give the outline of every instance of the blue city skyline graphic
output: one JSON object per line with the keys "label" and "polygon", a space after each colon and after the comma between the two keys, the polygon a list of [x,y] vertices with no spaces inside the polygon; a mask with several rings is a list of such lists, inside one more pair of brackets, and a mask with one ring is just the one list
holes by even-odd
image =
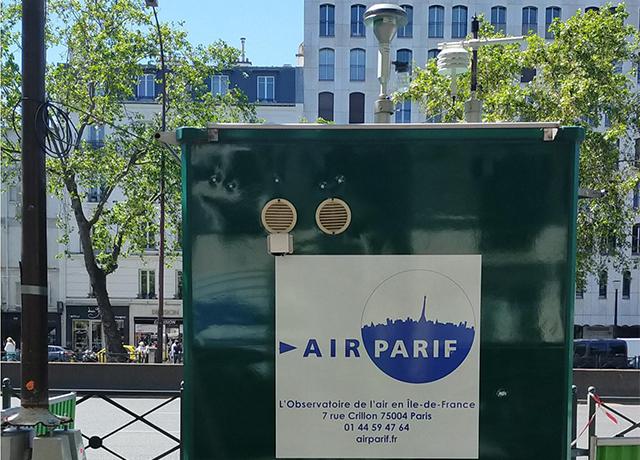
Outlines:
{"label": "blue city skyline graphic", "polygon": [[439,380],[450,374],[462,364],[470,352],[474,340],[475,330],[473,325],[468,325],[466,321],[457,323],[441,322],[436,318],[428,319],[428,308],[427,295],[422,298],[422,308],[420,316],[417,320],[410,317],[404,319],[387,317],[385,322],[376,324],[372,321],[361,326],[361,333],[364,345],[369,357],[376,366],[386,374],[394,379],[409,383],[427,383]]}

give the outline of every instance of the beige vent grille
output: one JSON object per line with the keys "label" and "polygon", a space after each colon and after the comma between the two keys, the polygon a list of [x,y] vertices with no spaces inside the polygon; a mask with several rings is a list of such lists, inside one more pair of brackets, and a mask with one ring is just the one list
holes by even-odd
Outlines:
{"label": "beige vent grille", "polygon": [[269,233],[288,233],[293,229],[297,221],[297,213],[295,207],[287,199],[277,198],[266,203],[262,210],[261,216],[262,224]]}
{"label": "beige vent grille", "polygon": [[347,229],[351,221],[351,211],[347,203],[337,198],[330,198],[320,203],[316,211],[316,221],[319,228],[325,233],[335,235],[342,233]]}

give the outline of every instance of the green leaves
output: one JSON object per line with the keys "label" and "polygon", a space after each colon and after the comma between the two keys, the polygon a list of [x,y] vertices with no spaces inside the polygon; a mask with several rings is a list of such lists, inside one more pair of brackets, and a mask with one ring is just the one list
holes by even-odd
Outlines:
{"label": "green leaves", "polygon": [[[578,13],[562,22],[554,21],[550,28],[556,38],[550,42],[534,35],[528,36],[523,50],[517,45],[482,47],[479,52],[479,97],[484,103],[483,121],[558,121],[565,125],[580,125],[586,129],[586,137],[581,147],[580,170],[580,187],[606,191],[605,198],[580,201],[578,220],[578,272],[580,284],[589,273],[596,273],[611,260],[618,269],[629,266],[628,251],[630,230],[635,212],[630,207],[630,196],[638,181],[638,172],[634,163],[634,140],[640,137],[640,101],[634,85],[640,52],[640,35],[635,27],[625,24],[628,14],[621,3],[613,12],[604,7],[598,12]],[[408,91],[395,97],[413,99],[419,103],[427,118],[455,122],[463,121],[463,103],[469,96],[469,73],[457,77],[458,97],[454,102],[451,97],[449,80],[438,74],[435,60],[430,60],[423,69],[417,69]],[[532,81],[524,84],[519,83],[523,68],[536,68],[536,74]],[[480,37],[497,37],[490,24],[482,21]],[[619,63],[624,63],[625,73],[619,71]]]}
{"label": "green leaves", "polygon": [[[71,201],[71,207],[66,207],[68,214],[60,216],[61,241],[69,241],[69,232],[89,233],[91,248],[84,248],[95,255],[93,262],[106,275],[117,269],[118,257],[144,253],[148,242],[148,234],[157,232],[161,156],[165,157],[166,198],[168,234],[178,235],[180,222],[180,166],[169,149],[153,139],[161,124],[159,107],[133,102],[139,77],[146,72],[156,73],[157,103],[162,99],[158,32],[150,9],[140,0],[49,0],[48,5],[47,46],[66,49],[66,61],[48,64],[45,88],[50,99],[71,113],[78,132],[78,140],[70,155],[63,158],[47,157],[49,191],[62,199]],[[233,89],[223,96],[213,96],[204,79],[233,66],[239,57],[239,51],[221,41],[195,46],[190,43],[181,24],[160,23],[166,63],[167,130],[186,125],[203,126],[210,122],[257,122],[255,109],[239,91]],[[2,7],[2,86],[0,91],[3,179],[12,174],[15,181],[19,173],[20,147],[16,132],[20,127],[19,110],[14,110],[20,99],[20,73],[14,55],[19,49],[20,4],[16,2]],[[97,127],[106,134],[100,146],[83,140]],[[99,190],[93,203],[88,203],[87,191],[92,189]],[[175,248],[174,238],[168,238],[169,246]]]}

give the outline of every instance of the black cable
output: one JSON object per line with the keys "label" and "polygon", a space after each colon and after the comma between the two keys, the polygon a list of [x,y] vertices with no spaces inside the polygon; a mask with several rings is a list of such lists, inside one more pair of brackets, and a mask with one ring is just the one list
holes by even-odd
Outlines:
{"label": "black cable", "polygon": [[[66,158],[74,148],[78,134],[75,126],[71,120],[68,113],[50,101],[46,101],[39,106],[36,112],[36,130],[38,139],[44,138],[44,142],[40,146],[48,156],[60,159]],[[44,133],[40,132],[44,126]]]}

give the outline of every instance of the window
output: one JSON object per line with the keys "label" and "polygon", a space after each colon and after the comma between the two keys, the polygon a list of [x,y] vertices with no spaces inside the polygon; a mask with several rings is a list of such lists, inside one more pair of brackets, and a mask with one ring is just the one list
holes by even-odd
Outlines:
{"label": "window", "polygon": [[500,6],[496,6],[491,8],[491,24],[496,32],[500,32],[506,35],[506,7]]}
{"label": "window", "polygon": [[600,271],[598,283],[599,281],[599,298],[602,299],[606,299],[607,297],[607,289],[608,275],[606,270]]}
{"label": "window", "polygon": [[631,272],[629,271],[624,271],[623,274],[622,299],[628,299],[630,298],[631,278]]}
{"label": "window", "polygon": [[150,299],[155,297],[155,271],[153,270],[141,269],[143,270],[139,270],[139,298]]}
{"label": "window", "polygon": [[437,59],[438,56],[440,51],[439,49],[429,49],[428,52],[427,58],[428,60],[433,59]]}
{"label": "window", "polygon": [[634,161],[635,161],[634,165],[636,168],[640,167],[640,138],[635,138]]}
{"label": "window", "polygon": [[351,8],[351,37],[365,37],[364,13],[367,8],[363,5],[352,5]]}
{"label": "window", "polygon": [[454,6],[452,10],[452,32],[451,34],[452,38],[462,38],[466,37],[467,33],[467,7],[459,5],[460,6]]}
{"label": "window", "polygon": [[334,81],[334,67],[335,53],[333,49],[329,48],[324,48],[319,50],[319,81]]}
{"label": "window", "polygon": [[530,31],[537,34],[537,27],[538,29],[537,20],[537,13],[538,11],[536,7],[529,6],[522,9],[522,35],[528,35]]}
{"label": "window", "polygon": [[183,297],[183,272],[178,270],[174,273],[176,273],[176,279],[175,298],[178,299],[182,299]]}
{"label": "window", "polygon": [[549,39],[553,39],[554,37],[553,33],[549,31],[549,28],[552,23],[554,19],[561,17],[561,8],[557,7],[546,7],[545,22],[545,38]]}
{"label": "window", "polygon": [[13,185],[10,186],[9,191],[9,201],[12,202],[17,202],[20,200],[21,188],[21,184],[22,183],[18,182]]}
{"label": "window", "polygon": [[532,81],[536,75],[536,69],[534,68],[523,68],[521,72],[521,83],[527,83]]}
{"label": "window", "polygon": [[608,343],[609,347],[609,354],[610,356],[621,357],[627,358],[627,351],[628,353],[627,347],[624,343],[616,342],[610,342]]}
{"label": "window", "polygon": [[258,101],[262,101],[273,102],[275,99],[275,76],[257,76],[257,89]]}
{"label": "window", "polygon": [[144,75],[140,76],[138,80],[137,91],[137,98],[142,99],[147,99],[155,97],[155,74],[145,73]]}
{"label": "window", "polygon": [[406,100],[397,104],[396,103],[395,120],[396,123],[411,123],[411,100]]}
{"label": "window", "polygon": [[439,5],[429,6],[428,31],[428,38],[443,38],[444,34],[444,7]]}
{"label": "window", "polygon": [[622,73],[623,68],[623,64],[622,61],[614,61],[613,64],[613,69],[614,73],[618,74]]}
{"label": "window", "polygon": [[407,65],[407,72],[409,73],[411,72],[412,56],[412,51],[409,49],[399,49],[401,50],[397,50],[396,57],[396,62],[402,63],[406,63]]}
{"label": "window", "polygon": [[321,92],[318,96],[318,117],[328,121],[333,121],[334,119],[333,110],[334,112],[334,97],[333,93],[329,92]]}
{"label": "window", "polygon": [[631,249],[633,255],[640,255],[640,224],[635,224],[632,229],[632,245]]}
{"label": "window", "polygon": [[104,142],[105,132],[104,125],[89,125],[86,132],[87,134],[86,140],[92,147],[96,148],[100,148],[104,146]]}
{"label": "window", "polygon": [[364,93],[356,92],[354,93],[350,93],[349,98],[349,124],[364,123],[365,96]]}
{"label": "window", "polygon": [[91,203],[96,203],[100,201],[101,200],[104,189],[103,187],[90,187],[87,191],[87,201]]}
{"label": "window", "polygon": [[210,82],[210,89],[211,93],[215,96],[223,96],[228,93],[229,83],[229,76],[225,75],[212,75]]}
{"label": "window", "polygon": [[350,51],[350,81],[365,81],[366,54],[364,49],[355,48]]}
{"label": "window", "polygon": [[634,189],[633,194],[633,209],[637,211],[640,207],[640,183],[637,183]]}
{"label": "window", "polygon": [[591,6],[584,9],[585,13],[590,11],[597,12],[599,11],[599,7]]}
{"label": "window", "polygon": [[576,299],[583,299],[584,297],[584,290],[582,289],[576,288],[575,295]]}
{"label": "window", "polygon": [[324,4],[320,6],[320,36],[335,36],[335,9],[334,5]]}
{"label": "window", "polygon": [[405,11],[407,15],[407,24],[403,27],[399,28],[397,32],[397,38],[408,38],[412,37],[413,17],[413,7],[409,5],[400,5]]}
{"label": "window", "polygon": [[600,248],[600,255],[609,255],[614,254],[617,247],[617,241],[615,236],[609,236],[607,237],[602,237],[599,244]]}
{"label": "window", "polygon": [[151,227],[149,225],[145,231],[145,249],[152,250],[156,249],[156,237],[155,230]]}

